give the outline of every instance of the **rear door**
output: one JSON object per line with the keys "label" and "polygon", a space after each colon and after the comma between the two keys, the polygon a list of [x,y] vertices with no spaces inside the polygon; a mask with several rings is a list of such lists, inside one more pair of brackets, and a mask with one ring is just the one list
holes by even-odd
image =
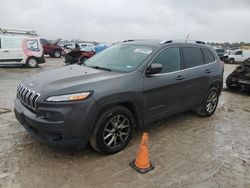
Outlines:
{"label": "rear door", "polygon": [[202,51],[201,48],[195,47],[184,47],[182,48],[183,60],[184,68],[183,73],[184,81],[182,85],[182,109],[183,111],[192,108],[201,104],[205,93],[206,93],[207,87],[209,83],[209,76],[211,73],[210,65],[209,64],[205,64]]}
{"label": "rear door", "polygon": [[152,63],[157,63],[162,64],[163,68],[161,73],[148,76],[144,76],[144,106],[145,122],[151,122],[163,117],[176,113],[179,109],[181,104],[181,95],[182,95],[180,86],[182,82],[181,75],[181,69],[182,65],[181,64],[180,49],[175,47],[170,47],[172,48],[167,48],[163,50],[153,59]]}

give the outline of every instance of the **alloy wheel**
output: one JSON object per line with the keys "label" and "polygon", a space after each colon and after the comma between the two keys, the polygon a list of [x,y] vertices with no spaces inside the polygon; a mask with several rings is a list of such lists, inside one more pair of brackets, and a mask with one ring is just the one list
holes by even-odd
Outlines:
{"label": "alloy wheel", "polygon": [[212,113],[215,109],[217,105],[218,99],[217,93],[216,91],[212,91],[208,96],[206,103],[206,109],[208,113]]}
{"label": "alloy wheel", "polygon": [[107,147],[111,148],[115,148],[120,146],[126,142],[130,134],[130,123],[128,119],[123,115],[118,115],[111,117],[107,123],[106,124],[104,129],[103,136],[104,143]]}
{"label": "alloy wheel", "polygon": [[54,55],[57,59],[58,58],[61,56],[61,53],[58,51],[55,51]]}
{"label": "alloy wheel", "polygon": [[32,67],[33,68],[37,66],[37,60],[33,58],[30,58],[28,61],[29,68],[30,67]]}

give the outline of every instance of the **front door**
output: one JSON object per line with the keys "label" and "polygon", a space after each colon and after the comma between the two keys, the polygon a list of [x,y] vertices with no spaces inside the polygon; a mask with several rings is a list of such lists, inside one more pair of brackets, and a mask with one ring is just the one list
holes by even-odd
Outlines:
{"label": "front door", "polygon": [[161,73],[144,77],[144,107],[145,111],[144,112],[145,122],[148,123],[175,113],[178,112],[179,108],[181,104],[181,92],[182,74],[181,67],[180,48],[171,47],[163,50],[153,59],[152,63],[160,63],[163,67]]}
{"label": "front door", "polygon": [[235,61],[237,62],[241,62],[245,60],[244,55],[243,57],[243,52],[244,51],[241,50],[237,51],[234,55]]}

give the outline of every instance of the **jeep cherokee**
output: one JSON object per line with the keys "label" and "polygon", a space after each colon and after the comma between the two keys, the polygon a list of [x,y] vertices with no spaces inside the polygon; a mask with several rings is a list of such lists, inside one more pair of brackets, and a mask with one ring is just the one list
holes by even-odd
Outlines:
{"label": "jeep cherokee", "polygon": [[223,73],[224,67],[214,49],[199,41],[183,41],[185,42],[150,40],[129,40],[110,47],[86,61],[84,65],[72,65],[36,74],[19,84],[17,91],[17,98],[15,102],[15,110],[16,118],[33,137],[42,142],[58,146],[76,146],[82,148],[89,142],[94,149],[101,153],[110,154],[118,152],[125,148],[130,141],[134,129],[143,129],[157,120],[189,110],[195,110],[200,116],[210,116],[215,112],[221,91],[223,80]]}

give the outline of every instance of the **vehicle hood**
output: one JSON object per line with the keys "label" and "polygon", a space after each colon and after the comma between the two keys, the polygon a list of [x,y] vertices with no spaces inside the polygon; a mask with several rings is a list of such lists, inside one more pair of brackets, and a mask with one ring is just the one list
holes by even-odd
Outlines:
{"label": "vehicle hood", "polygon": [[57,95],[77,92],[94,90],[97,83],[110,79],[115,80],[114,78],[121,76],[125,74],[115,72],[111,72],[78,65],[70,65],[72,66],[67,66],[48,71],[43,72],[30,76],[26,80],[22,82],[26,87],[39,93],[45,97],[49,95]]}
{"label": "vehicle hood", "polygon": [[55,40],[50,44],[56,45],[63,39],[60,38]]}

